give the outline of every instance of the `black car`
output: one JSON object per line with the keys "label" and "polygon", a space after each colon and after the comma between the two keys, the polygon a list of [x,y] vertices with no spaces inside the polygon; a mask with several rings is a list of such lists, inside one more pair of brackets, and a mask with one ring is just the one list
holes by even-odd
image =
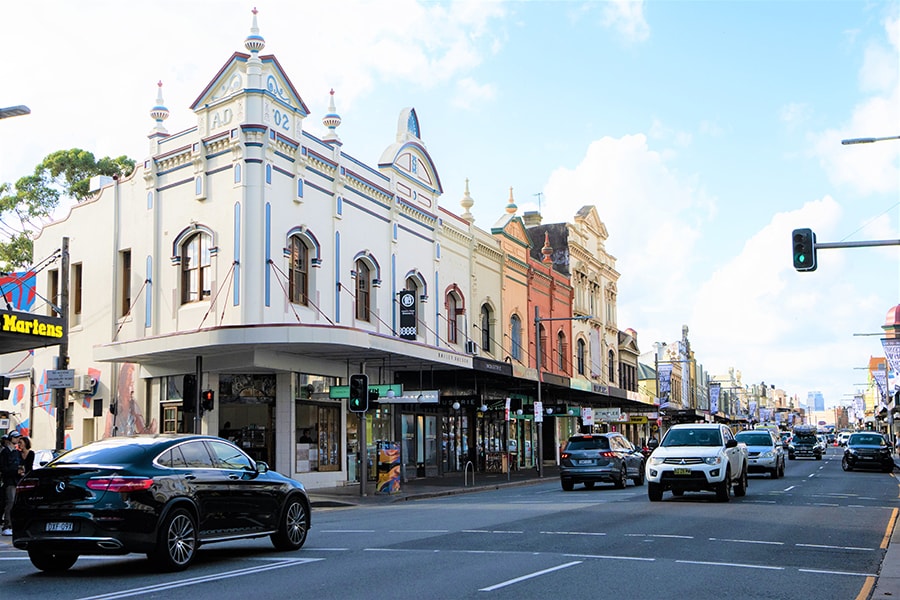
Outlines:
{"label": "black car", "polygon": [[858,468],[879,469],[886,473],[893,472],[894,464],[891,447],[882,434],[871,432],[858,432],[850,435],[847,441],[842,460],[842,467],[845,472]]}
{"label": "black car", "polygon": [[210,436],[165,434],[106,438],[72,450],[33,471],[18,484],[12,512],[13,546],[27,551],[34,566],[43,571],[63,571],[71,567],[80,555],[118,555],[144,552],[161,570],[182,570],[188,567],[202,544],[268,535],[277,550],[297,550],[304,545],[311,522],[310,501],[302,484],[268,469],[266,463],[254,461],[230,441]]}
{"label": "black car", "polygon": [[638,487],[644,483],[644,456],[640,449],[636,448],[629,440],[619,433],[606,433],[602,434],[583,434],[571,436],[561,454],[560,475],[562,490],[571,491],[576,483],[583,483],[586,488],[590,489],[598,482],[612,482],[619,488],[625,488],[630,477]]}

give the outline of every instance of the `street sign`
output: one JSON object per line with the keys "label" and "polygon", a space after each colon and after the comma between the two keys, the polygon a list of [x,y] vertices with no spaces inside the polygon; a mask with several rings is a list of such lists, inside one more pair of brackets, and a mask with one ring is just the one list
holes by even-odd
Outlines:
{"label": "street sign", "polygon": [[[395,396],[399,396],[403,394],[403,386],[400,384],[370,384],[367,388],[371,391],[377,391],[379,396],[378,401],[380,402],[384,401],[383,399],[388,397],[388,392],[392,391]],[[338,399],[349,398],[350,394],[350,385],[345,386],[331,386],[329,389],[329,398],[334,399]]]}
{"label": "street sign", "polygon": [[62,389],[74,387],[74,369],[68,369],[66,370],[50,370],[46,371],[47,377],[47,387],[53,389]]}
{"label": "street sign", "polygon": [[582,415],[583,424],[586,426],[594,426],[594,413],[592,407],[582,407],[581,411]]}
{"label": "street sign", "polygon": [[534,409],[534,419],[535,423],[541,423],[543,420],[543,403],[541,402],[535,401],[533,405]]}

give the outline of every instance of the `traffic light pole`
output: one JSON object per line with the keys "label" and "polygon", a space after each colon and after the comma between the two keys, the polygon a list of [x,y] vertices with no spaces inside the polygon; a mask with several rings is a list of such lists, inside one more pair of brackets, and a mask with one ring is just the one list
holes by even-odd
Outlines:
{"label": "traffic light pole", "polygon": [[[69,250],[69,237],[63,237],[62,242],[60,278],[60,315],[64,334],[59,346],[59,351],[56,368],[62,370],[68,370],[68,330],[69,320],[68,316],[69,306],[69,286],[68,282],[70,261]],[[55,393],[56,417],[56,449],[60,451],[65,450],[66,392],[66,388],[56,388]]]}

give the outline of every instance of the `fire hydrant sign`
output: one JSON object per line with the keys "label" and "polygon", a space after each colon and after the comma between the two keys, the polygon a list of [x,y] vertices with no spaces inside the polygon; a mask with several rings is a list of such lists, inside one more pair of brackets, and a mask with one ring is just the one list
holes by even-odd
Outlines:
{"label": "fire hydrant sign", "polygon": [[53,389],[62,389],[74,387],[74,369],[68,369],[66,370],[50,370],[46,371],[47,379],[47,387]]}

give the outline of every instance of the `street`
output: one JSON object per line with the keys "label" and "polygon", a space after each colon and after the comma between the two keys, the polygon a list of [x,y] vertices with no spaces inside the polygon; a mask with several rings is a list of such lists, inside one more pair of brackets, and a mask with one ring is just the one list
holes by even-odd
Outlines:
{"label": "street", "polygon": [[24,552],[0,545],[0,586],[14,598],[70,599],[159,598],[190,594],[195,599],[245,597],[260,598],[544,598],[613,592],[619,598],[836,598],[867,598],[884,556],[885,536],[898,508],[898,483],[893,474],[840,470],[840,449],[830,447],[824,460],[789,460],[784,479],[752,475],[747,496],[718,504],[712,494],[664,495],[663,502],[649,503],[645,486],[618,490],[609,485],[563,493],[557,479],[522,487],[391,504],[315,510],[309,541],[298,553],[275,553],[267,539],[210,546],[201,550],[195,565],[179,574],[155,574],[144,557],[80,558],[71,571],[54,577],[34,570]]}

